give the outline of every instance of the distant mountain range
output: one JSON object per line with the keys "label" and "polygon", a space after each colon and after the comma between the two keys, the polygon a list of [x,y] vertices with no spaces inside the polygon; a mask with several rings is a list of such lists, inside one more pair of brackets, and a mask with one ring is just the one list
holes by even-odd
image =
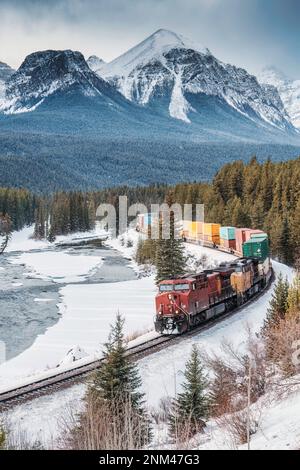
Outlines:
{"label": "distant mountain range", "polygon": [[62,188],[93,187],[117,184],[141,184],[158,181],[171,182],[211,177],[220,164],[233,158],[246,158],[255,152],[264,157],[272,153],[275,158],[285,158],[300,153],[300,132],[294,127],[297,123],[296,113],[291,115],[285,97],[269,80],[257,79],[242,69],[223,63],[214,57],[210,51],[170,31],[160,30],[109,64],[96,56],[92,56],[86,60],[79,51],[41,51],[28,55],[16,72],[0,62],[0,163],[4,168],[0,175],[0,184],[21,185],[40,190],[50,190]]}
{"label": "distant mountain range", "polygon": [[294,80],[290,79],[282,72],[275,67],[266,67],[258,77],[259,81],[263,84],[269,84],[276,87],[279,93],[285,108],[290,117],[291,122],[296,128],[300,129],[300,80]]}

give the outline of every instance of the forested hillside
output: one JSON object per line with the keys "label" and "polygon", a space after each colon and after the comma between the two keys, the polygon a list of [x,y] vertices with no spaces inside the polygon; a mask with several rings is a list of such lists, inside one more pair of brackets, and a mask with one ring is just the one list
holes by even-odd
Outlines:
{"label": "forested hillside", "polygon": [[32,224],[34,220],[35,210],[38,204],[37,198],[27,190],[20,189],[0,188],[0,215],[9,215],[12,225],[13,230],[19,230],[23,227],[28,224]]}
{"label": "forested hillside", "polygon": [[[240,161],[227,164],[218,171],[211,183],[201,182],[177,184],[173,186],[176,199],[180,204],[189,203],[203,203],[205,207],[205,220],[238,227],[250,227],[263,229],[270,235],[272,255],[289,264],[294,263],[300,256],[300,159],[277,163],[268,160],[260,164],[255,157],[247,164]],[[118,210],[118,195],[127,195],[129,205],[138,202],[143,203],[150,209],[151,203],[162,203],[170,186],[157,184],[144,187],[133,187],[125,186],[93,192],[63,192],[47,197],[37,197],[24,190],[0,189],[0,213],[8,213],[11,217],[15,228],[19,229],[24,225],[36,221],[36,237],[48,237],[51,241],[56,235],[77,231],[91,230],[94,226],[96,209],[101,202],[112,203]]]}

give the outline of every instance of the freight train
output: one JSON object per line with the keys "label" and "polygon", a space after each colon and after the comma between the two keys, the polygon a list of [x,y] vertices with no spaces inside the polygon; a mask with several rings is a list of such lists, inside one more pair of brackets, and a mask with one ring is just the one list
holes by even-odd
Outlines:
{"label": "freight train", "polygon": [[211,319],[222,315],[246,303],[255,295],[261,291],[269,284],[272,274],[272,269],[269,254],[268,235],[261,231],[246,228],[224,227],[216,224],[188,221],[183,221],[183,230],[182,235],[185,240],[193,243],[197,243],[241,256],[232,262],[223,263],[215,270],[205,270],[195,275],[187,275],[177,279],[163,281],[159,285],[159,292],[156,297],[156,306],[155,329],[162,334],[181,334]]}
{"label": "freight train", "polygon": [[[205,270],[197,274],[189,274],[175,279],[162,281],[158,286],[159,290],[155,300],[156,304],[155,330],[162,334],[181,334],[209,320],[220,316],[246,303],[254,296],[268,286],[272,275],[272,268],[269,253],[268,235],[260,230],[255,230],[246,228],[222,227],[218,224],[189,221],[182,221],[182,236],[185,241],[202,245],[234,254],[239,257],[231,262],[222,263],[218,268],[211,270]],[[137,230],[148,234],[151,224],[157,223],[157,218],[148,214],[139,216]]]}
{"label": "freight train", "polygon": [[221,264],[218,268],[211,270],[206,270],[194,275],[187,275],[171,280],[162,281],[159,285],[159,292],[156,296],[155,330],[162,334],[181,334],[211,319],[222,315],[244,304],[268,285],[272,274],[270,259],[261,260],[254,258],[239,258],[231,262]]}

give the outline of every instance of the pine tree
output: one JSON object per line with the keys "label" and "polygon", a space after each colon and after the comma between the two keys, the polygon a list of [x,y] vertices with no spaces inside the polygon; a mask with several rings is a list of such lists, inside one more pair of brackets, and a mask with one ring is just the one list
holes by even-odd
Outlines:
{"label": "pine tree", "polygon": [[300,319],[300,276],[298,272],[289,288],[287,299],[287,309],[286,316],[290,318],[293,317],[299,317]]}
{"label": "pine tree", "polygon": [[[169,226],[170,234],[169,238],[164,239],[162,231],[162,224],[167,222],[164,218],[164,214],[162,214],[160,224],[160,236],[157,242],[156,259],[156,267],[157,271],[156,280],[157,283],[167,279],[173,279],[184,274],[185,270],[185,262],[183,241],[178,235],[178,222],[173,211],[170,211],[170,221]],[[172,191],[167,194],[166,202],[170,208],[174,203],[174,195]]]}
{"label": "pine tree", "polygon": [[287,311],[288,305],[288,300],[289,284],[287,279],[283,279],[282,273],[280,273],[276,284],[274,290],[268,311],[266,319],[264,323],[263,330],[265,333],[269,329],[279,324],[280,320],[284,320]]}
{"label": "pine tree", "polygon": [[130,361],[126,355],[126,350],[123,330],[124,324],[124,320],[118,312],[115,324],[112,326],[108,341],[105,345],[104,358],[103,363],[99,371],[95,375],[94,379],[90,387],[89,392],[99,399],[109,403],[112,411],[112,420],[123,421],[125,414],[125,407],[127,407],[126,411],[128,414],[128,405],[132,411],[132,419],[137,423],[141,434],[137,437],[142,445],[147,443],[150,437],[150,430],[149,421],[144,406],[144,395],[140,390],[142,383],[136,364]]}
{"label": "pine tree", "polygon": [[196,346],[193,346],[190,358],[186,364],[184,375],[185,381],[182,386],[183,390],[174,400],[169,419],[170,434],[175,438],[179,439],[192,437],[196,433],[201,431],[206,426],[205,421],[208,417],[209,413],[209,399],[205,392],[208,383],[201,363],[200,354]]}

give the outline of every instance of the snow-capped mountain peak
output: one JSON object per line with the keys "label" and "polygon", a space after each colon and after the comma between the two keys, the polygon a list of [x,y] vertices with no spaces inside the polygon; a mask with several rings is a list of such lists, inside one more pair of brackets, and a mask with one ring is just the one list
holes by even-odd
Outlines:
{"label": "snow-capped mountain peak", "polygon": [[42,104],[47,97],[59,92],[65,92],[75,88],[82,94],[89,96],[94,96],[101,95],[103,90],[110,86],[91,70],[80,52],[68,50],[61,51],[53,50],[34,52],[27,56],[18,70],[9,79],[6,84],[6,99],[2,105],[2,109],[7,113],[18,113],[28,111],[32,111]]}
{"label": "snow-capped mountain peak", "polygon": [[167,112],[173,118],[189,123],[201,118],[204,97],[208,97],[209,105],[213,106],[216,99],[218,107],[229,108],[264,127],[269,125],[282,129],[293,128],[276,89],[260,85],[255,77],[251,75],[245,70],[222,62],[214,57],[209,50],[171,31],[160,29],[124,54],[102,67],[99,73],[103,78],[115,86],[127,99],[144,106],[154,104],[156,111],[160,109],[165,114],[161,107],[168,105]]}
{"label": "snow-capped mountain peak", "polygon": [[293,80],[289,78],[281,71],[275,67],[271,66],[263,69],[258,78],[259,78],[260,83],[274,86],[277,88],[286,110],[292,122],[295,127],[300,129],[300,80]]}
{"label": "snow-capped mountain peak", "polygon": [[87,60],[87,63],[92,71],[99,73],[102,68],[106,63],[104,60],[95,55],[91,55]]}
{"label": "snow-capped mountain peak", "polygon": [[160,59],[165,54],[174,49],[191,49],[196,50],[200,53],[205,54],[210,54],[208,49],[199,45],[176,33],[165,29],[160,29],[150,36],[102,68],[101,75],[104,77],[112,77],[118,75],[127,75],[135,69],[156,59]]}
{"label": "snow-capped mountain peak", "polygon": [[281,86],[289,81],[288,77],[279,69],[275,66],[266,66],[261,72],[258,76],[259,81],[264,84],[268,84],[272,85],[276,87],[280,87]]}

